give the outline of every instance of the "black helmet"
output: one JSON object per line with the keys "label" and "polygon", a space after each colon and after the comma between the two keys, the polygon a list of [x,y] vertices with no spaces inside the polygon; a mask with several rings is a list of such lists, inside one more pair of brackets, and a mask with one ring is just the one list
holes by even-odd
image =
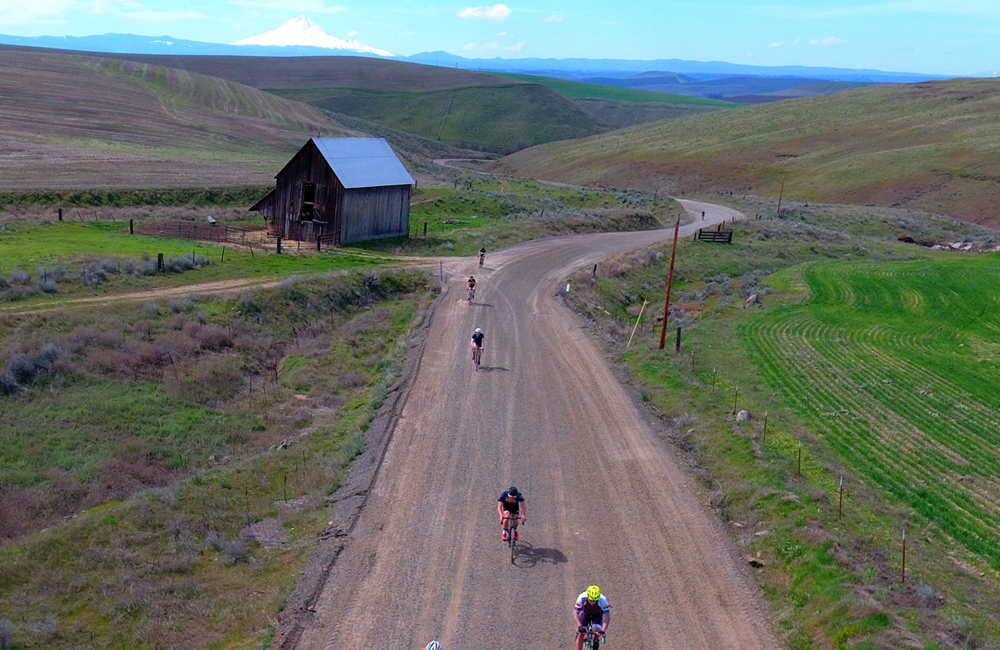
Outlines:
{"label": "black helmet", "polygon": [[516,498],[516,497],[520,496],[520,494],[517,487],[512,486],[508,490],[508,494],[511,496]]}

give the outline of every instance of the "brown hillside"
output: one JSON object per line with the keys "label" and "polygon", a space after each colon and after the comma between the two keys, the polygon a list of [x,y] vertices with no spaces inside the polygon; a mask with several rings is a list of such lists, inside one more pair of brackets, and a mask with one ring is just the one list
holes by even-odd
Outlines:
{"label": "brown hillside", "polygon": [[276,171],[308,137],[316,135],[349,135],[349,131],[307,104],[286,100],[250,87],[198,74],[142,63],[21,48],[4,48],[0,60],[0,169],[0,189],[81,189],[97,187],[198,187],[271,182]]}
{"label": "brown hillside", "polygon": [[831,95],[784,101],[645,125],[582,140],[548,144],[508,156],[497,163],[495,170],[580,184],[596,183],[678,193],[725,191],[777,196],[784,176],[786,197],[807,201],[919,208],[997,227],[1000,220],[1000,79],[960,79],[913,84],[872,86]]}
{"label": "brown hillside", "polygon": [[189,71],[229,80],[261,89],[282,90],[328,88],[345,88],[386,92],[422,92],[481,86],[509,86],[513,83],[526,83],[493,74],[399,61],[346,56],[307,57],[176,56],[163,55],[101,54],[107,57],[146,63]]}

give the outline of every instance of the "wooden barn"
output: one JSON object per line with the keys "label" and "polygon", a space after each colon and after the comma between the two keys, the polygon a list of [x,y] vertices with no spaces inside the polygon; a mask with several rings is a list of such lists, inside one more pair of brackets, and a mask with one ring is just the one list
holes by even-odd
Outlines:
{"label": "wooden barn", "polygon": [[414,181],[386,141],[381,138],[312,138],[285,166],[276,177],[276,188],[249,209],[264,215],[270,236],[291,240],[318,242],[325,246],[334,246],[363,240],[409,235],[409,208]]}

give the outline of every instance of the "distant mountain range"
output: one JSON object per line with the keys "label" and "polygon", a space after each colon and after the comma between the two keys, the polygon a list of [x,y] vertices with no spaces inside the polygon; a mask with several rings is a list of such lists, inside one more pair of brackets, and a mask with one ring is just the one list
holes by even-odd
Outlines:
{"label": "distant mountain range", "polygon": [[474,70],[525,73],[581,79],[591,77],[625,77],[647,72],[673,72],[704,80],[736,76],[786,77],[860,83],[914,82],[949,77],[916,73],[801,66],[757,66],[714,61],[704,62],[670,59],[649,60],[569,58],[565,59],[518,58],[471,59],[441,51],[420,53],[412,56],[398,56],[355,41],[345,41],[328,35],[304,16],[298,16],[273,31],[230,44],[211,43],[179,39],[168,36],[144,36],[128,34],[108,34],[79,37],[65,36],[27,37],[0,35],[0,44],[101,53],[178,55],[283,56],[320,56],[343,55],[385,58],[424,64]]}

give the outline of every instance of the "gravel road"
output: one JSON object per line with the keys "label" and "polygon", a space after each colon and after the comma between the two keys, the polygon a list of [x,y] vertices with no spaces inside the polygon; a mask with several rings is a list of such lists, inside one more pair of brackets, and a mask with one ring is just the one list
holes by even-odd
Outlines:
{"label": "gravel road", "polygon": [[[778,648],[764,599],[694,479],[661,440],[612,375],[602,355],[558,296],[568,274],[616,253],[671,239],[671,231],[572,236],[532,241],[488,255],[482,271],[471,258],[445,263],[447,290],[433,316],[422,359],[369,496],[313,606],[314,611],[293,637],[299,650],[354,649],[416,650],[435,638],[448,650],[575,648],[574,598],[590,584],[598,583],[611,600],[613,616],[608,639],[611,648],[709,650]],[[515,566],[511,564],[501,539],[496,504],[499,493],[514,484],[526,494],[528,509]],[[684,201],[696,223],[681,229],[681,236],[739,214],[720,206]],[[470,360],[469,337],[477,325],[487,334],[482,366],[477,372]],[[480,282],[472,305],[465,301],[464,280],[472,272]]]}

